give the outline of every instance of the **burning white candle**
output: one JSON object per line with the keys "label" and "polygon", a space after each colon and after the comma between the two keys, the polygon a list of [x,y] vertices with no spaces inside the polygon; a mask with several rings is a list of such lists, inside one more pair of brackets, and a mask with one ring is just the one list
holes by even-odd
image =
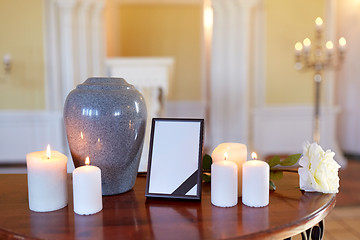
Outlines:
{"label": "burning white candle", "polygon": [[303,45],[304,53],[307,54],[308,54],[311,48],[311,40],[309,38],[305,38],[303,41]]}
{"label": "burning white candle", "polygon": [[[251,160],[243,163],[243,185],[242,202],[246,205],[252,207],[263,207],[269,205],[269,171],[270,169],[268,163],[258,160]],[[253,155],[253,159],[256,159],[256,155],[257,154]]]}
{"label": "burning white candle", "polygon": [[346,39],[343,37],[342,36],[339,40],[339,48],[340,52],[344,52],[346,49]]}
{"label": "burning white candle", "polygon": [[323,30],[322,29],[323,23],[323,21],[321,17],[317,17],[315,21],[316,26],[316,30],[319,31]]}
{"label": "burning white candle", "polygon": [[74,212],[80,215],[87,215],[94,214],[102,210],[103,205],[102,204],[101,174],[101,171],[99,167],[89,165],[90,160],[88,156],[85,161],[86,165],[76,168],[73,172],[73,190]]}
{"label": "burning white candle", "polygon": [[67,193],[67,157],[63,154],[57,151],[51,151],[48,144],[47,150],[43,151],[33,152],[26,155],[28,182],[28,188],[29,206],[30,210],[38,212],[46,212],[60,209],[66,206],[68,202]]}
{"label": "burning white candle", "polygon": [[239,143],[222,143],[216,147],[213,151],[212,154],[212,158],[213,162],[223,161],[224,159],[224,154],[227,153],[227,159],[225,160],[230,161],[236,163],[238,174],[237,172],[238,180],[238,196],[240,197],[242,193],[242,166],[245,161],[246,161],[247,155],[247,149],[246,145]]}
{"label": "burning white candle", "polygon": [[238,185],[237,166],[234,162],[227,160],[228,155],[226,151],[223,156],[225,160],[219,161],[214,162],[211,166],[211,203],[216,206],[221,207],[231,207],[236,205],[238,201]]}
{"label": "burning white candle", "polygon": [[303,48],[303,44],[302,46],[301,42],[297,42],[295,45],[295,54],[296,56],[300,56],[302,52]]}
{"label": "burning white candle", "polygon": [[325,47],[326,45],[326,50],[328,55],[332,55],[333,54],[334,46],[332,42],[333,41],[327,41]]}

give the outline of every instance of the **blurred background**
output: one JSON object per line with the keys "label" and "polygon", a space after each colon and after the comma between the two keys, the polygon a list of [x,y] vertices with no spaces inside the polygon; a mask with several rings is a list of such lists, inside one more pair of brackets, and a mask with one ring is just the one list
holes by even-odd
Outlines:
{"label": "blurred background", "polygon": [[295,70],[295,43],[308,38],[314,41],[316,32],[315,19],[320,16],[323,20],[322,30],[324,47],[327,40],[334,42],[335,58],[339,37],[345,37],[347,42],[345,54],[339,66],[322,70],[323,80],[321,86],[321,145],[336,152],[336,159],[342,166],[346,166],[345,154],[354,158],[360,155],[360,115],[359,106],[360,74],[358,50],[360,46],[360,0],[251,0],[130,0],[35,0],[29,1],[11,0],[0,0],[0,59],[2,63],[0,70],[0,164],[24,164],[26,153],[41,150],[49,143],[57,150],[69,154],[62,119],[63,104],[68,93],[89,76],[122,76],[144,93],[152,117],[171,117],[204,118],[206,131],[204,147],[205,153],[210,153],[220,142],[239,142],[247,144],[249,152],[256,151],[263,158],[270,155],[302,152],[303,141],[312,141],[314,101],[314,70]]}
{"label": "blurred background", "polygon": [[[331,57],[335,66],[318,69],[322,77],[320,92],[320,144],[325,149],[331,149],[336,152],[335,160],[343,166],[340,172],[340,192],[337,196],[337,206],[327,218],[326,239],[359,239],[360,193],[359,177],[360,137],[360,67],[359,63],[360,35],[360,0],[138,0],[0,0],[0,173],[26,173],[25,155],[30,152],[44,150],[48,142],[54,149],[69,155],[68,172],[73,169],[63,125],[63,106],[66,97],[71,90],[91,76],[110,76],[123,77],[142,92],[146,100],[150,121],[152,117],[205,118],[204,153],[210,154],[217,145],[223,142],[239,142],[247,145],[249,153],[256,150],[261,160],[275,154],[283,155],[301,153],[304,141],[313,141],[315,91],[314,68],[298,70],[300,58],[307,54],[313,62],[313,53],[321,49],[323,64]],[[150,124],[149,123],[139,170],[146,171]],[[346,47],[337,42],[342,37],[346,38]],[[319,31],[322,38],[316,46]],[[314,23],[319,16],[323,21]]]}

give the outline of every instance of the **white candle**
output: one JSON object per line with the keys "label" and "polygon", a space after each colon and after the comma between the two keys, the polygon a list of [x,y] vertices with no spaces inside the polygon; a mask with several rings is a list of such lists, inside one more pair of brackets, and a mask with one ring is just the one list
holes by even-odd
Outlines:
{"label": "white candle", "polygon": [[301,42],[297,42],[295,45],[295,54],[296,56],[300,56],[302,52],[303,48],[303,46]]}
{"label": "white candle", "polygon": [[222,160],[224,161],[220,161],[214,162],[211,166],[211,203],[216,206],[221,207],[230,207],[235,206],[238,202],[238,192],[237,194],[238,189],[237,184],[238,184],[237,177],[238,179],[237,172],[237,165],[233,162],[226,160]]}
{"label": "white candle", "polygon": [[321,31],[322,30],[323,22],[322,18],[318,17],[317,17],[315,21],[316,25],[316,29],[317,31]]}
{"label": "white candle", "polygon": [[99,167],[89,165],[90,161],[87,156],[85,163],[87,165],[76,168],[73,172],[73,194],[74,208],[74,212],[80,215],[87,215],[94,214],[102,210],[103,205],[102,204],[101,174],[101,171]]}
{"label": "white candle", "polygon": [[305,38],[303,41],[303,47],[305,54],[309,53],[309,52],[311,48],[311,40],[309,38]]}
{"label": "white candle", "polygon": [[332,42],[333,41],[327,41],[325,47],[326,45],[326,50],[328,55],[332,55],[333,54],[334,46]]}
{"label": "white candle", "polygon": [[224,160],[224,154],[226,151],[228,155],[227,160],[233,162],[237,164],[238,174],[238,196],[241,197],[242,191],[242,166],[245,161],[246,161],[247,157],[247,149],[246,145],[239,143],[222,143],[216,147],[213,151],[212,154],[212,158],[213,162],[222,161]]}
{"label": "white candle", "polygon": [[343,37],[342,36],[339,40],[339,48],[340,52],[344,52],[346,49],[346,39]]}
{"label": "white candle", "polygon": [[243,185],[242,202],[246,205],[252,207],[263,207],[269,205],[269,171],[270,169],[268,163],[258,160],[251,160],[243,163]]}
{"label": "white candle", "polygon": [[67,185],[67,157],[63,154],[57,151],[51,151],[49,144],[46,152],[44,151],[33,152],[26,155],[28,182],[28,188],[29,206],[30,210],[38,212],[46,212],[60,209],[66,206],[68,202]]}

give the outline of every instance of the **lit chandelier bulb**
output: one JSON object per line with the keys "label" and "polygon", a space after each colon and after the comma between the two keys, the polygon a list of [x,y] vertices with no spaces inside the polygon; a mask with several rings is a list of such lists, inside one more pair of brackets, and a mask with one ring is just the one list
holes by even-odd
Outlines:
{"label": "lit chandelier bulb", "polygon": [[295,45],[295,53],[298,57],[300,55],[303,48],[303,46],[301,42],[297,42]]}
{"label": "lit chandelier bulb", "polygon": [[343,37],[342,36],[339,40],[339,49],[340,51],[344,51],[346,48],[346,39]]}
{"label": "lit chandelier bulb", "polygon": [[319,31],[322,29],[323,21],[321,17],[317,17],[315,21],[316,25],[316,29]]}
{"label": "lit chandelier bulb", "polygon": [[333,41],[327,41],[326,44],[327,53],[329,54],[333,54],[332,53],[334,46],[332,42]]}
{"label": "lit chandelier bulb", "polygon": [[303,41],[303,45],[304,49],[305,52],[309,52],[310,51],[311,43],[311,42],[309,38],[305,38]]}

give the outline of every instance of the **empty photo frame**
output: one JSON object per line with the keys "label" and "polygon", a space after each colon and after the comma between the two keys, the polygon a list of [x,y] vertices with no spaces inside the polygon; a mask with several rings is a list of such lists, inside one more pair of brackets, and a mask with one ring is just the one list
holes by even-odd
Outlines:
{"label": "empty photo frame", "polygon": [[146,190],[145,196],[150,197],[181,198],[179,199],[192,199],[201,200],[201,187],[203,135],[204,119],[181,119],[153,118],[152,124],[149,154]]}

